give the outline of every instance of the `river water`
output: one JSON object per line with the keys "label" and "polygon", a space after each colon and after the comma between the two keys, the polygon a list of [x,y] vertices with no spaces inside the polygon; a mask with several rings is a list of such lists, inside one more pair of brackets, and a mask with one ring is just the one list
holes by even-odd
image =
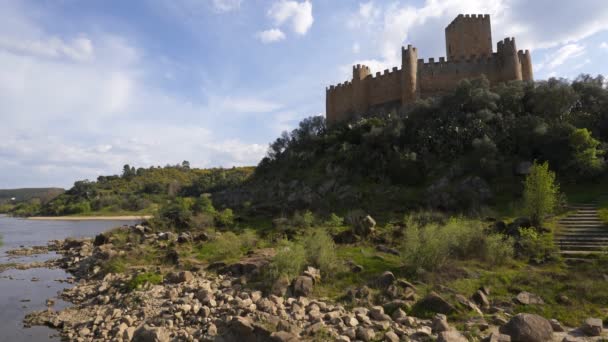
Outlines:
{"label": "river water", "polygon": [[[70,275],[60,269],[35,268],[26,270],[20,270],[10,269],[0,273],[0,342],[8,341],[56,341],[61,340],[56,336],[56,331],[46,327],[23,328],[22,319],[29,312],[46,308],[46,299],[55,298],[54,310],[58,310],[70,304],[58,299],[58,294],[64,289],[72,285],[57,280],[66,280]],[[35,261],[42,261],[58,257],[54,252],[30,256],[14,258],[7,255],[5,251],[22,247],[43,246],[50,240],[72,237],[92,237],[97,234],[114,227],[134,223],[134,221],[38,221],[12,218],[0,215],[0,234],[4,243],[0,249],[0,264],[11,263],[27,263]]]}

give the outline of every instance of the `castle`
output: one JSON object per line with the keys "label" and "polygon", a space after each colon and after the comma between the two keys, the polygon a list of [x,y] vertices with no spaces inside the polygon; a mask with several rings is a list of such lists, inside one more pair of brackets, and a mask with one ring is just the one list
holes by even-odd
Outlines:
{"label": "castle", "polygon": [[409,44],[407,48],[402,48],[402,69],[395,67],[382,73],[378,72],[374,76],[366,65],[357,65],[353,67],[353,80],[326,88],[326,117],[328,125],[344,121],[356,116],[379,110],[385,111],[411,103],[417,99],[439,95],[455,88],[461,80],[478,78],[484,75],[493,84],[514,80],[533,80],[533,75],[530,51],[517,50],[514,38],[507,38],[497,43],[497,52],[493,52],[490,19],[490,15],[464,15],[460,14],[445,28],[446,51],[447,59],[441,56],[438,61],[431,57],[428,62],[418,58],[418,50]]}

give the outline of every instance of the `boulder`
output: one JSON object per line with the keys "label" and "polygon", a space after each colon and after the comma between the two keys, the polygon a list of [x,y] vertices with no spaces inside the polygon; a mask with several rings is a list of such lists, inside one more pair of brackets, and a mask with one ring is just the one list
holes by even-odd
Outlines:
{"label": "boulder", "polygon": [[435,333],[439,333],[450,330],[450,327],[448,323],[447,316],[443,314],[438,314],[433,318],[432,325],[432,332]]}
{"label": "boulder", "polygon": [[293,282],[292,287],[293,285],[293,292],[295,296],[304,296],[306,297],[312,294],[314,283],[312,278],[305,276],[298,276]]}
{"label": "boulder", "polygon": [[529,292],[524,291],[520,293],[515,297],[514,301],[519,304],[524,305],[541,305],[545,304],[541,297],[535,294]]}
{"label": "boulder", "polygon": [[361,236],[365,237],[370,235],[373,232],[376,225],[376,221],[369,215],[366,215],[366,216],[359,220],[358,221],[355,225],[354,230],[355,228],[355,234]]}
{"label": "boulder", "polygon": [[509,335],[496,333],[491,333],[491,334],[483,339],[482,342],[511,342],[511,338]]}
{"label": "boulder", "polygon": [[270,336],[270,341],[275,342],[296,342],[300,341],[299,337],[296,335],[292,333],[284,331],[279,331],[277,332],[273,332]]}
{"label": "boulder", "polygon": [[168,274],[167,279],[170,283],[176,283],[174,284],[188,282],[194,279],[194,278],[193,274],[189,271],[182,271],[180,272],[173,272]]}
{"label": "boulder", "polygon": [[490,303],[485,292],[480,289],[474,294],[472,298],[475,303],[480,307],[485,310],[490,308]]}
{"label": "boulder", "polygon": [[373,329],[363,327],[359,326],[356,330],[356,337],[361,340],[365,342],[369,342],[375,339],[375,333]]}
{"label": "boulder", "polygon": [[289,278],[285,276],[280,276],[273,284],[271,290],[271,294],[281,297],[285,296],[290,285]]}
{"label": "boulder", "polygon": [[426,311],[445,314],[446,315],[453,313],[455,310],[454,306],[448,302],[442,297],[438,294],[434,292],[430,292],[426,297],[419,301],[416,305],[417,306]]}
{"label": "boulder", "polygon": [[95,237],[93,244],[95,246],[100,246],[109,243],[109,239],[110,240],[108,235],[104,233],[101,233],[96,236]]}
{"label": "boulder", "polygon": [[143,325],[134,331],[132,342],[169,342],[170,338],[169,334],[164,328],[160,327],[151,327],[147,325]]}
{"label": "boulder", "polygon": [[177,242],[181,244],[186,243],[192,242],[193,240],[193,238],[191,234],[187,232],[183,232],[178,235]]}
{"label": "boulder", "polygon": [[437,342],[468,342],[467,338],[465,337],[459,332],[455,330],[452,330],[448,331],[444,331],[438,334]]}
{"label": "boulder", "polygon": [[376,245],[376,250],[381,252],[398,256],[400,256],[400,252],[397,250],[384,245],[378,245],[377,247]]}
{"label": "boulder", "polygon": [[384,341],[389,342],[399,342],[400,340],[399,336],[394,332],[393,331],[389,331],[384,334]]}
{"label": "boulder", "polygon": [[508,323],[500,328],[500,332],[510,336],[513,341],[543,342],[551,340],[553,335],[553,328],[548,320],[538,315],[525,313],[521,313],[511,318],[511,319]]}
{"label": "boulder", "polygon": [[552,319],[551,318],[550,323],[552,327],[554,332],[564,332],[566,331],[560,322],[556,319]]}
{"label": "boulder", "polygon": [[396,278],[395,277],[393,273],[389,271],[385,271],[376,281],[376,285],[381,288],[387,288],[391,285],[392,285]]}
{"label": "boulder", "polygon": [[321,274],[320,270],[310,266],[308,266],[302,275],[305,276],[310,277],[316,283],[320,282],[321,280]]}
{"label": "boulder", "polygon": [[581,329],[586,335],[591,336],[600,336],[602,332],[603,328],[603,323],[601,319],[595,318],[587,318],[581,328]]}

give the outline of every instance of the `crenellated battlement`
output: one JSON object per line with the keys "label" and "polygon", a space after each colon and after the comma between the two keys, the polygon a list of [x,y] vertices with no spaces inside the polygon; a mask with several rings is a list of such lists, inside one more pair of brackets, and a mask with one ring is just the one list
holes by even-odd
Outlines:
{"label": "crenellated battlement", "polygon": [[491,36],[490,16],[486,14],[474,14],[472,15],[459,15],[446,28],[446,57],[418,59],[418,49],[410,44],[401,48],[402,56],[402,66],[373,72],[367,65],[358,64],[353,66],[353,76],[352,80],[326,88],[327,119],[329,124],[347,119],[355,115],[362,115],[369,112],[370,108],[386,110],[411,103],[418,99],[445,93],[455,88],[461,80],[477,78],[484,76],[493,84],[515,80],[533,80],[531,55],[529,50],[517,50],[515,38],[511,37],[499,41],[496,46],[496,52],[493,51]]}

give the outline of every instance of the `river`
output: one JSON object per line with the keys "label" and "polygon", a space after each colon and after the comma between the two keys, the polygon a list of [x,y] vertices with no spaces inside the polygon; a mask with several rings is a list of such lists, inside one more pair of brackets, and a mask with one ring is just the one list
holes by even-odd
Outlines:
{"label": "river", "polygon": [[[61,340],[56,336],[56,331],[45,327],[24,328],[22,322],[25,315],[29,312],[46,308],[46,299],[55,298],[54,310],[61,309],[69,304],[57,298],[62,289],[67,288],[70,284],[58,281],[67,279],[70,275],[60,269],[35,268],[26,270],[20,270],[10,269],[0,273],[0,342],[9,341],[56,341]],[[6,251],[22,247],[45,246],[49,240],[62,239],[69,237],[92,237],[101,232],[117,226],[134,223],[134,221],[38,221],[12,218],[0,215],[0,234],[2,238],[3,244],[0,248],[0,264],[13,263],[27,263],[35,261],[42,261],[58,257],[54,252],[17,258],[7,256]]]}

